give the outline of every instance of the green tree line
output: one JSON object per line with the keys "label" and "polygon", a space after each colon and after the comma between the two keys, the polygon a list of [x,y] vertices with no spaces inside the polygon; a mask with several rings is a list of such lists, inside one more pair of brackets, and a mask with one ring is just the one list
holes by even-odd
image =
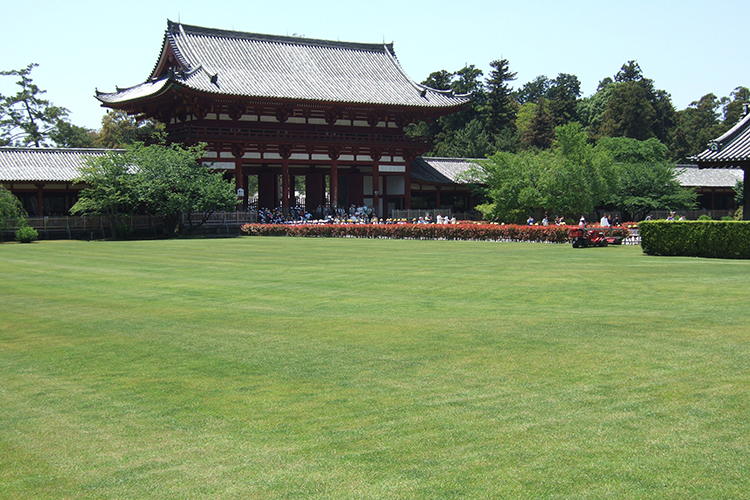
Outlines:
{"label": "green tree line", "polygon": [[465,176],[465,180],[477,183],[476,187],[487,202],[477,207],[486,219],[504,222],[522,223],[529,215],[542,213],[570,218],[598,211],[617,211],[622,213],[625,220],[640,220],[653,210],[667,208],[676,210],[693,208],[696,198],[695,192],[681,187],[676,178],[678,172],[667,157],[667,148],[655,138],[642,141],[625,137],[602,138],[595,145],[588,141],[588,134],[580,123],[572,122],[556,127],[554,139],[549,149],[523,150],[517,153],[500,151],[479,162]]}
{"label": "green tree line", "polygon": [[742,103],[750,101],[750,89],[740,85],[728,96],[719,98],[714,94],[708,94],[693,102],[683,110],[676,110],[667,91],[657,88],[653,80],[646,77],[636,61],[627,61],[613,76],[602,79],[593,95],[582,98],[581,82],[575,74],[560,73],[554,78],[541,75],[513,90],[510,84],[517,79],[507,59],[490,62],[491,72],[485,79],[482,71],[471,65],[454,72],[442,70],[431,73],[422,84],[442,90],[451,90],[458,94],[471,94],[472,102],[461,112],[441,118],[431,123],[421,123],[411,128],[409,133],[430,137],[433,147],[428,156],[483,158],[499,151],[513,152],[551,149],[555,136],[555,127],[574,122],[580,123],[587,135],[587,140],[593,143],[602,138],[622,137],[640,140],[656,139],[666,146],[668,160],[679,163],[704,150],[708,141],[727,131],[742,117]]}

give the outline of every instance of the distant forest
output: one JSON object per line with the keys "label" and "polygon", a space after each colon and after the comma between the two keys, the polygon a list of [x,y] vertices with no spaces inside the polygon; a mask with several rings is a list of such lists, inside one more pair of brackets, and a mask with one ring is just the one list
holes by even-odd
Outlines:
{"label": "distant forest", "polygon": [[602,79],[593,95],[582,98],[580,81],[576,75],[561,73],[554,78],[539,76],[514,91],[510,84],[517,79],[506,58],[489,63],[492,69],[487,77],[472,64],[452,73],[445,70],[433,72],[422,84],[438,89],[452,91],[457,94],[472,94],[471,104],[463,110],[430,123],[422,122],[409,128],[410,134],[430,137],[433,147],[427,156],[483,158],[499,151],[514,152],[548,150],[555,139],[555,127],[575,122],[580,123],[592,144],[605,137],[624,137],[644,141],[654,137],[667,147],[669,160],[679,163],[704,150],[708,142],[722,134],[738,122],[743,112],[743,103],[750,101],[750,89],[740,85],[728,96],[719,97],[711,93],[701,97],[682,110],[675,110],[668,91],[656,88],[653,80],[646,78],[636,61],[627,61],[615,75]]}

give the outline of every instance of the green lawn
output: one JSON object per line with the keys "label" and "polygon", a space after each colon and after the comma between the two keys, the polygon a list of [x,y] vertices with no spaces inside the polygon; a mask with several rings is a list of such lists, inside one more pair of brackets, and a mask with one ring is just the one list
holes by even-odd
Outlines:
{"label": "green lawn", "polygon": [[0,244],[0,499],[114,498],[363,499],[382,498],[598,498],[707,499],[748,498],[750,478],[750,261],[648,257],[637,246],[572,250],[570,245],[474,242],[241,237],[237,239],[124,242],[46,241],[28,245]]}

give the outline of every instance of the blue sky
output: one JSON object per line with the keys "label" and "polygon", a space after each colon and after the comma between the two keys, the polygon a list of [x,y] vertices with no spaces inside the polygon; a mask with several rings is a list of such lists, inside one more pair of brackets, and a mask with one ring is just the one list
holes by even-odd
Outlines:
{"label": "blue sky", "polygon": [[[470,63],[488,73],[491,60],[506,58],[517,75],[516,88],[542,74],[553,77],[561,72],[576,74],[581,81],[584,97],[593,94],[600,79],[614,75],[625,62],[634,58],[656,86],[669,92],[678,110],[706,94],[728,95],[736,86],[750,86],[750,65],[744,47],[747,42],[745,23],[750,16],[750,2],[743,0],[692,1],[638,0],[611,2],[606,0],[536,1],[408,1],[381,0],[376,2],[278,0],[270,2],[228,0],[194,1],[123,0],[115,2],[89,1],[48,1],[22,2],[5,0],[2,10],[5,22],[0,33],[0,69],[19,69],[32,62],[40,63],[31,75],[53,103],[69,108],[73,124],[99,129],[104,110],[93,97],[95,89],[107,91],[138,84],[148,76],[158,56],[167,19],[200,26],[281,35],[303,35],[307,37],[367,43],[394,42],[396,54],[405,72],[416,81],[423,81],[433,70],[455,71]],[[11,77],[0,77],[0,94],[16,93]]]}

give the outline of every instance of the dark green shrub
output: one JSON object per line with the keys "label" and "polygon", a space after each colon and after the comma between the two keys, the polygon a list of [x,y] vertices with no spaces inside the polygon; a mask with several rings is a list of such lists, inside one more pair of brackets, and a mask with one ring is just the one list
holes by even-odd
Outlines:
{"label": "dark green shrub", "polygon": [[731,221],[735,220],[732,216],[726,215],[720,218],[721,221]]}
{"label": "dark green shrub", "polygon": [[713,219],[707,214],[703,214],[699,216],[697,220],[700,221],[709,221]]}
{"label": "dark green shrub", "polygon": [[128,239],[132,236],[133,232],[133,227],[126,223],[117,223],[115,226],[115,232],[117,237],[123,239]]}
{"label": "dark green shrub", "polygon": [[643,221],[639,226],[642,250],[649,255],[680,256],[690,256],[716,258],[733,258],[750,259],[750,222],[740,221]]}
{"label": "dark green shrub", "polygon": [[30,243],[34,241],[38,240],[38,232],[33,228],[29,226],[24,226],[15,231],[16,240],[21,243]]}

